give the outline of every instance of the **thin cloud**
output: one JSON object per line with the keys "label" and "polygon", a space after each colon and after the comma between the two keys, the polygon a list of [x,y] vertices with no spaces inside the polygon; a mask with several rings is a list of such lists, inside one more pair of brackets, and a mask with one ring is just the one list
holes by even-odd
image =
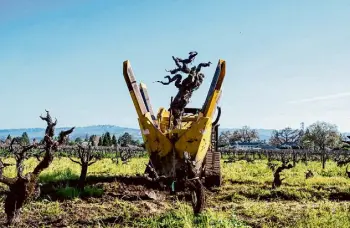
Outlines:
{"label": "thin cloud", "polygon": [[350,92],[345,92],[347,93],[340,93],[334,94],[323,96],[321,96],[310,98],[298,100],[287,102],[290,104],[294,104],[305,103],[317,101],[329,100],[339,98],[345,97],[349,97],[350,96]]}

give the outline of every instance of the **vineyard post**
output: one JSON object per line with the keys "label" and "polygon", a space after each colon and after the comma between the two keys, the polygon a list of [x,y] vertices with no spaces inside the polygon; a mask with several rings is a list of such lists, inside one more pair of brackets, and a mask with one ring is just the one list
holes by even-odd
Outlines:
{"label": "vineyard post", "polygon": [[308,164],[308,150],[305,150],[305,158],[304,162],[307,167]]}
{"label": "vineyard post", "polygon": [[295,168],[296,164],[296,153],[294,149],[292,149],[293,161],[293,165]]}
{"label": "vineyard post", "polygon": [[321,157],[322,155],[321,161],[322,159],[322,169],[325,169],[326,165],[326,155],[325,157],[326,153],[326,150],[324,149],[322,149],[322,153]]}

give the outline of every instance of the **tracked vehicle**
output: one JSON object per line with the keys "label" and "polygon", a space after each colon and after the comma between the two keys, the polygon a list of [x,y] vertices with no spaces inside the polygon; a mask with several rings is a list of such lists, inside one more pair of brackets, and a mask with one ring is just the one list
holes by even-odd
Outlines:
{"label": "tracked vehicle", "polygon": [[[130,94],[138,116],[138,120],[145,146],[150,158],[144,174],[156,179],[165,180],[172,192],[178,189],[189,188],[192,198],[192,202],[195,214],[201,212],[204,207],[205,201],[204,189],[203,185],[209,188],[221,185],[222,179],[220,165],[220,153],[217,148],[219,120],[221,113],[221,109],[217,106],[222,90],[222,85],[225,75],[225,60],[219,60],[216,69],[212,82],[205,101],[201,108],[185,108],[179,127],[173,129],[171,111],[163,107],[159,108],[157,115],[155,115],[151,105],[146,85],[142,83],[138,85],[130,63],[127,59],[123,64],[123,74]],[[215,110],[218,110],[217,116],[214,118]]]}

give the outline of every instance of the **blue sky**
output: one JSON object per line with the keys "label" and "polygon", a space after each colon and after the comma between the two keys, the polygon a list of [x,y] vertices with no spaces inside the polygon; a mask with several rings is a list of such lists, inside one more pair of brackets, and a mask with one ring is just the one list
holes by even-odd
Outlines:
{"label": "blue sky", "polygon": [[174,85],[166,87],[152,81],[161,80],[166,74],[165,70],[174,67],[171,55],[186,57],[188,52],[195,50],[200,52],[194,63],[212,61],[213,65],[203,71],[207,77],[201,88],[195,92],[189,107],[200,107],[204,101],[218,59],[225,59],[227,63],[227,72],[220,104],[223,111],[221,127],[239,127],[246,125],[256,128],[282,128],[288,126],[297,128],[302,121],[307,125],[319,120],[336,123],[341,131],[350,131],[350,26],[350,1],[333,0],[256,1],[210,0],[173,0],[85,1],[0,0],[0,96],[2,104],[0,115],[0,128],[44,127],[44,123],[37,117],[48,108],[59,121],[59,126],[81,126],[103,124],[112,124],[129,127],[138,127],[136,114],[122,75],[122,62],[130,59],[137,80],[147,84],[154,110],[169,105],[170,97],[177,92]]}

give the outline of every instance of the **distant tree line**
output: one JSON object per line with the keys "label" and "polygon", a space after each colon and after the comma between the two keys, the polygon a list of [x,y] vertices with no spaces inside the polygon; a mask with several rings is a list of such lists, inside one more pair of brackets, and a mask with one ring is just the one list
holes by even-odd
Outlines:
{"label": "distant tree line", "polygon": [[[84,138],[78,137],[73,140],[72,140],[68,137],[66,141],[66,144],[70,145],[74,145],[84,143],[84,142],[91,143],[91,145],[98,146],[115,146],[119,145],[120,146],[125,147],[129,145],[140,146],[144,145],[143,144],[133,138],[133,136],[127,132],[124,133],[124,134],[117,138],[115,134],[111,135],[110,132],[103,133],[102,136],[94,135],[89,136],[87,133]],[[20,139],[22,145],[29,145],[31,144],[30,139],[27,133],[23,132],[22,136],[18,137],[16,137]],[[14,138],[10,135],[8,135],[5,141],[10,142]]]}
{"label": "distant tree line", "polygon": [[220,134],[219,139],[219,146],[223,147],[237,143],[243,143],[258,142],[265,143],[278,148],[299,149],[309,149],[317,151],[323,151],[327,149],[350,149],[350,145],[347,141],[347,138],[340,133],[336,125],[321,121],[317,121],[306,128],[306,130],[302,129],[293,129],[289,127],[282,129],[273,131],[270,138],[267,142],[260,140],[257,130],[252,129],[248,126],[245,126],[240,129],[232,131],[225,131]]}
{"label": "distant tree line", "polygon": [[83,139],[79,137],[74,140],[74,143],[70,142],[70,144],[74,144],[78,143],[79,144],[83,142],[88,142],[96,146],[115,146],[119,145],[124,147],[130,145],[141,146],[141,143],[137,140],[134,139],[132,135],[127,132],[124,133],[124,134],[117,138],[116,135],[111,135],[110,132],[106,132],[100,136],[96,135],[86,135],[84,141]]}
{"label": "distant tree line", "polygon": [[[19,140],[22,145],[29,145],[31,144],[30,141],[28,134],[25,132],[23,132],[21,136],[17,137],[14,138],[20,139]],[[8,135],[6,139],[3,143],[6,142],[8,143],[12,141],[13,137],[10,135]]]}
{"label": "distant tree line", "polygon": [[[240,129],[237,129],[233,131],[225,131],[220,134],[219,139],[219,146],[223,147],[237,143],[247,143],[258,142],[267,144],[278,148],[309,149],[319,151],[330,149],[341,149],[350,150],[350,143],[346,143],[348,139],[339,132],[336,125],[321,121],[317,121],[306,128],[306,130],[302,129],[293,129],[289,127],[282,129],[273,131],[268,142],[261,140],[257,131],[258,130],[252,129],[248,126],[244,126]],[[84,142],[90,143],[95,146],[115,146],[119,145],[124,147],[130,145],[143,146],[143,144],[133,138],[132,135],[127,132],[117,138],[115,134],[111,135],[109,131],[101,135],[103,136],[91,135],[86,134],[85,138],[78,137],[73,140],[68,139],[66,144],[71,145],[80,144]],[[27,132],[23,132],[21,136],[16,138],[20,139],[22,145],[27,145],[31,144]],[[8,135],[5,141],[9,142],[12,140],[12,136]],[[57,140],[57,137],[53,139]]]}

